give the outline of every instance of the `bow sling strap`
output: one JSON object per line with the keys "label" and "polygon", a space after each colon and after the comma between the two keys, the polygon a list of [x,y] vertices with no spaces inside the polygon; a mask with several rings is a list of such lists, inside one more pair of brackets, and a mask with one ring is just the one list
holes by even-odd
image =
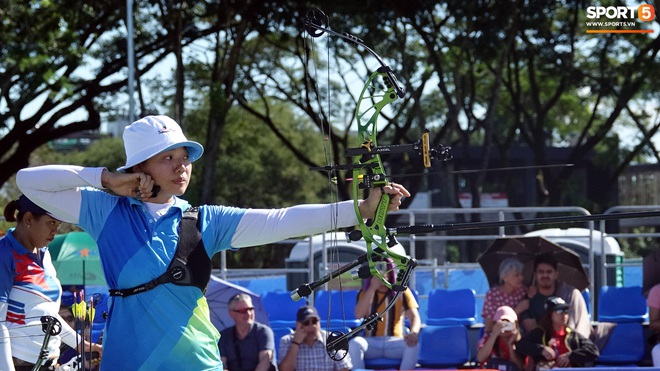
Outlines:
{"label": "bow sling strap", "polygon": [[184,212],[180,225],[179,238],[175,255],[167,269],[162,275],[147,283],[126,289],[109,289],[110,296],[116,296],[125,297],[150,290],[161,284],[168,283],[185,286],[196,286],[205,293],[209,281],[212,269],[211,260],[205,250],[198,224],[198,216],[199,208],[193,207]]}

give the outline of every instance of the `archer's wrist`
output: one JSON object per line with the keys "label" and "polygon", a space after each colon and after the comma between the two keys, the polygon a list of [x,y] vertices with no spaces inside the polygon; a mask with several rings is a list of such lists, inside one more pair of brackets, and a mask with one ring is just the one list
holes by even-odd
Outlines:
{"label": "archer's wrist", "polygon": [[103,168],[101,175],[101,183],[102,189],[112,190],[118,187],[122,187],[126,181],[126,176],[130,174],[118,173],[112,172],[106,168]]}
{"label": "archer's wrist", "polygon": [[371,213],[372,213],[370,209],[369,209],[365,200],[361,199],[359,200],[358,201],[358,209],[363,219],[363,222],[372,217]]}
{"label": "archer's wrist", "polygon": [[101,179],[101,184],[102,188],[107,189],[110,187],[110,180],[113,175],[107,168],[103,168],[100,179]]}

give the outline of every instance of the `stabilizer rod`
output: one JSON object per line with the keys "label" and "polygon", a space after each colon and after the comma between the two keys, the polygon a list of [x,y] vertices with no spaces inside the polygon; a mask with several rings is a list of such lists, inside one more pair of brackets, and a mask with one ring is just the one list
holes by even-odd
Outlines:
{"label": "stabilizer rod", "polygon": [[660,217],[660,210],[657,211],[635,212],[612,214],[581,215],[577,216],[564,216],[535,218],[501,221],[468,222],[464,223],[429,224],[406,226],[388,228],[388,233],[392,235],[405,234],[422,234],[445,231],[477,229],[493,227],[499,227],[559,223],[609,220]]}
{"label": "stabilizer rod", "polygon": [[[367,254],[363,254],[351,262],[330,273],[316,281],[304,284],[290,293],[291,298],[296,301],[308,296],[317,288],[351,270],[367,262]],[[373,253],[383,253],[383,250],[379,248],[375,248]]]}

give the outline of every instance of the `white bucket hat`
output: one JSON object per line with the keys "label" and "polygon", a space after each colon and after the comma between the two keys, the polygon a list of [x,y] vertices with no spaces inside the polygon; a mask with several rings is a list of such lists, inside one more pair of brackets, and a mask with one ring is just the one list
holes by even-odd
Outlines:
{"label": "white bucket hat", "polygon": [[118,168],[117,171],[125,171],[130,168],[147,160],[157,154],[162,152],[181,147],[186,147],[189,155],[190,161],[193,162],[200,158],[204,150],[202,145],[196,142],[187,140],[180,127],[174,120],[166,116],[146,116],[125,127],[123,137],[127,161],[125,166]]}

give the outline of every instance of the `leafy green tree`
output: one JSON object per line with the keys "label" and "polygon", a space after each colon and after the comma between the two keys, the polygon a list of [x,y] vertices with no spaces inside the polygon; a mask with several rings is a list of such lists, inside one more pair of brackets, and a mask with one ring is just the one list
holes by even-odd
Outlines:
{"label": "leafy green tree", "polygon": [[[0,17],[4,20],[0,25],[0,54],[4,55],[0,63],[0,89],[3,109],[0,113],[0,126],[6,134],[0,140],[0,150],[3,154],[0,164],[0,183],[4,183],[18,170],[27,166],[30,153],[40,146],[57,137],[83,130],[97,128],[100,120],[98,111],[92,103],[92,98],[103,91],[99,83],[108,71],[101,70],[95,78],[85,81],[80,75],[79,69],[85,66],[84,54],[98,41],[98,34],[112,29],[121,15],[112,4],[94,4],[72,0],[55,2],[35,1],[11,1],[0,9]],[[88,119],[75,121],[65,126],[55,125],[63,118],[79,109],[87,111]]]}
{"label": "leafy green tree", "polygon": [[[335,37],[327,36],[315,39],[303,30],[301,23],[305,17],[304,12],[293,25],[288,24],[278,33],[269,33],[246,44],[247,61],[245,78],[247,82],[238,103],[246,110],[267,125],[300,161],[313,166],[321,166],[329,164],[344,164],[351,161],[345,154],[347,148],[359,146],[355,132],[354,113],[359,94],[368,76],[381,66],[377,60],[363,48]],[[428,77],[424,70],[405,71],[400,74],[395,65],[395,74],[407,76],[403,79],[410,94],[387,107],[377,124],[379,144],[408,144],[420,140],[421,129],[414,125],[416,117],[424,116],[416,108]],[[278,132],[282,124],[272,119],[268,107],[274,100],[291,103],[316,126],[326,139],[322,144],[328,154],[319,162],[312,159],[303,151]],[[349,32],[366,29],[359,21],[369,9],[350,9],[356,13],[349,16],[340,13],[339,9],[346,8],[346,4],[338,2],[337,6],[328,5],[328,12],[334,31]],[[385,63],[398,59],[398,51],[404,48],[406,39],[403,30],[388,25],[391,38],[389,43],[379,39],[377,44],[366,43],[385,59]],[[397,176],[421,172],[421,160],[413,154],[390,156],[386,160]],[[340,200],[352,198],[349,188],[351,175],[343,172],[333,172],[328,175],[336,180]],[[402,182],[414,193],[425,183],[401,177],[396,180]],[[369,28],[370,32],[378,33],[375,29]],[[258,58],[266,54],[269,58]]]}
{"label": "leafy green tree", "polygon": [[[454,92],[452,96],[466,122],[474,121],[475,135],[468,136],[471,143],[483,146],[484,166],[488,163],[489,153],[506,160],[517,146],[529,148],[537,165],[549,165],[552,147],[567,148],[566,164],[589,164],[609,171],[609,178],[599,180],[599,191],[588,195],[589,200],[574,197],[586,194],[579,181],[583,167],[543,168],[537,172],[538,205],[580,205],[594,211],[603,210],[615,202],[616,179],[627,166],[645,153],[657,158],[657,150],[650,140],[658,129],[660,122],[645,107],[657,106],[658,96],[645,84],[656,81],[657,75],[645,77],[651,64],[658,64],[659,37],[595,36],[586,34],[582,23],[585,19],[583,2],[540,1],[532,3],[511,2],[501,7],[493,3],[480,8],[469,2],[449,2],[446,7],[434,8],[436,22],[421,21],[415,28],[428,40],[429,52],[449,50],[436,57],[442,62],[437,73],[446,72],[450,77],[440,80],[450,82],[443,91]],[[503,188],[515,203],[520,192],[530,189],[518,187],[522,177],[504,177]],[[484,175],[473,179],[473,199],[477,198],[487,179]],[[616,130],[631,128],[635,139],[624,144],[618,137]],[[452,22],[461,20],[465,26],[458,27]],[[467,56],[464,64],[458,56]],[[487,152],[490,146],[497,152]],[[470,256],[471,249],[462,256]],[[428,24],[439,25],[429,29]],[[462,75],[455,71],[468,71]],[[447,49],[437,47],[446,44]]]}
{"label": "leafy green tree", "polygon": [[[214,187],[215,197],[210,203],[253,208],[270,208],[290,206],[301,203],[312,203],[325,201],[327,188],[325,179],[312,172],[303,164],[296,160],[293,154],[285,148],[274,134],[264,129],[262,124],[237,108],[230,111],[225,129],[226,133],[218,147],[222,150],[211,162],[215,168],[215,178],[210,182]],[[314,145],[314,140],[318,135],[309,124],[294,115],[288,107],[280,104],[275,106],[272,113],[275,119],[287,125],[282,129],[286,136],[306,151],[312,159],[323,155]],[[204,118],[207,114],[207,108],[195,111],[189,110],[189,120],[191,124],[191,138],[204,137],[206,127]],[[202,182],[200,178],[196,177],[187,195],[196,200]],[[199,167],[204,165],[200,162],[195,164],[195,173],[202,174]]]}
{"label": "leafy green tree", "polygon": [[[4,183],[19,169],[29,166],[28,158],[33,151],[52,140],[77,132],[98,129],[102,120],[124,119],[128,116],[127,91],[127,32],[125,22],[127,15],[126,2],[88,2],[77,0],[47,1],[40,0],[22,1],[11,0],[0,11],[0,55],[0,124],[3,134],[0,140],[0,184]],[[239,18],[225,2],[136,1],[133,14],[135,31],[134,38],[138,109],[140,115],[154,112],[183,115],[182,59],[192,44],[225,29],[228,20]],[[168,102],[167,109],[150,99],[150,93],[142,90],[149,82],[145,75],[161,66],[166,57],[173,53],[179,62],[175,82],[174,95],[177,100]],[[251,8],[243,4],[236,4],[244,15],[252,17]]]}
{"label": "leafy green tree", "polygon": [[[459,151],[479,147],[482,168],[496,155],[506,162],[516,145],[532,148],[535,165],[547,165],[550,146],[571,148],[566,163],[599,162],[613,167],[610,185],[627,165],[646,156],[660,158],[651,139],[660,125],[648,107],[657,107],[657,74],[653,74],[660,46],[659,36],[586,35],[583,29],[584,5],[583,1],[487,2],[419,0],[411,2],[360,3],[340,1],[323,5],[334,31],[354,33],[385,58],[405,85],[407,96],[388,107],[379,124],[381,143],[413,143],[424,129],[432,130],[434,144],[450,144]],[[308,149],[283,134],[288,123],[273,115],[275,105],[290,104],[297,121],[307,120],[327,134],[332,163],[345,163],[344,149],[354,146],[351,123],[357,94],[353,87],[379,65],[365,50],[328,36],[313,40],[302,30],[309,3],[292,1],[198,2],[138,1],[135,10],[138,98],[141,113],[156,112],[178,116],[188,131],[204,133],[196,139],[206,145],[207,155],[203,159],[196,197],[209,202],[215,200],[216,158],[220,158],[228,118],[237,105],[262,122],[302,164],[322,164],[327,160],[310,157]],[[28,155],[37,147],[57,137],[80,130],[97,128],[101,119],[126,117],[125,4],[89,4],[67,0],[57,3],[42,1],[12,2],[1,10],[4,20],[0,28],[2,107],[0,114],[6,135],[0,141],[0,181],[6,181],[17,169],[27,166]],[[556,205],[575,201],[571,196],[576,168],[539,171],[539,204]],[[480,173],[465,182],[478,200],[478,194],[500,182],[512,196],[519,190],[509,176],[503,181]],[[436,177],[449,196],[446,203],[457,206],[456,191],[465,179],[448,172]],[[146,75],[171,54],[176,61],[171,81],[148,80]],[[420,171],[417,159],[406,156],[388,158],[393,173],[411,174]],[[400,180],[413,192],[426,186],[423,176]],[[630,142],[624,144],[613,132],[622,125],[634,131]],[[337,176],[340,198],[351,198],[345,175]],[[598,196],[589,202],[602,209],[610,199]],[[208,102],[203,121],[193,112]],[[320,70],[327,66],[337,72],[327,79]],[[40,19],[36,24],[25,19]]]}
{"label": "leafy green tree", "polygon": [[[219,155],[210,161],[215,168],[215,178],[209,183],[213,184],[215,197],[209,203],[252,208],[278,208],[304,203],[329,202],[327,179],[310,171],[308,167],[298,161],[290,151],[282,146],[277,136],[264,128],[262,123],[243,113],[238,107],[229,112],[222,141],[219,145],[220,151]],[[291,112],[290,108],[282,104],[274,104],[271,108],[272,119],[287,124],[281,128],[281,133],[307,153],[313,159],[324,155],[315,144],[318,139],[318,133],[302,119]],[[227,266],[231,268],[252,267],[282,267],[290,249],[281,245],[266,245],[227,253]],[[204,136],[206,110],[202,109],[198,111],[188,110],[189,129],[194,126],[202,130],[192,135]],[[202,183],[199,176],[206,173],[197,168],[187,197],[193,204],[197,203],[198,190]],[[214,266],[219,267],[221,257],[218,255],[214,257]]]}
{"label": "leafy green tree", "polygon": [[[653,64],[657,64],[659,37],[630,38],[618,35],[595,37],[583,32],[584,3],[579,1],[501,2],[423,1],[412,4],[410,11],[396,5],[390,6],[340,3],[324,6],[334,30],[355,34],[377,51],[386,50],[385,58],[406,84],[408,96],[394,105],[379,127],[388,143],[411,142],[414,133],[429,127],[434,134],[434,143],[449,143],[459,151],[479,150],[480,168],[488,168],[493,158],[501,158],[505,166],[517,147],[530,147],[534,165],[550,165],[549,153],[553,146],[569,148],[565,163],[604,163],[617,166],[599,194],[591,195],[590,206],[601,209],[611,203],[616,177],[625,167],[645,154],[657,157],[657,151],[650,140],[660,124],[646,108],[657,106],[658,98],[648,83],[656,80],[657,74],[650,76]],[[339,156],[349,144],[350,114],[351,99],[341,100],[350,86],[346,77],[373,70],[373,61],[361,51],[327,36],[328,51],[320,51],[306,43],[296,44],[301,28],[294,24],[280,38],[267,34],[260,49],[270,49],[274,57],[264,62],[253,58],[251,81],[258,96],[291,101],[329,134]],[[541,169],[535,174],[538,184],[537,205],[562,205],[568,202],[587,205],[586,201],[573,198],[579,167],[567,167],[560,169]],[[335,71],[331,77],[301,77],[296,71],[306,68],[305,60],[323,61],[324,53],[330,56],[327,63]],[[494,182],[484,171],[466,180],[474,200]],[[448,171],[441,186],[451,192],[450,204],[457,205],[455,193],[461,178]],[[506,175],[497,180],[513,198],[522,191],[515,177]],[[630,146],[618,140],[614,129],[629,126],[638,132]],[[421,180],[404,180],[410,189],[417,189]],[[325,98],[339,103],[324,107]],[[309,94],[296,87],[303,81]],[[265,122],[269,122],[267,115],[255,114]],[[286,57],[293,52],[296,58]]]}

